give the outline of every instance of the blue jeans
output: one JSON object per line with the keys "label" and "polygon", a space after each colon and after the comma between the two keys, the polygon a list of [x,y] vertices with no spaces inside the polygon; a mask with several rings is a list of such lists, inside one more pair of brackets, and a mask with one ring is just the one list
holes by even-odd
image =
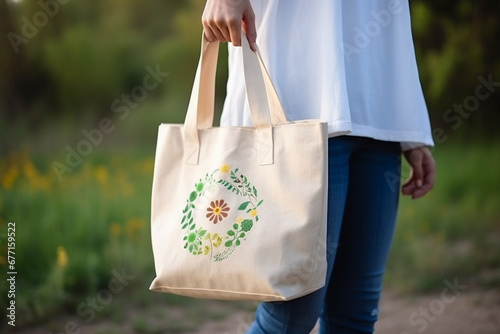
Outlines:
{"label": "blue jeans", "polygon": [[287,302],[273,302],[261,303],[256,312],[255,320],[247,333],[284,334],[308,334],[320,318],[320,333],[346,334],[363,333],[373,333],[378,314],[378,304],[381,292],[383,275],[393,235],[398,207],[401,152],[399,143],[379,141],[369,138],[349,136],[342,136],[329,139],[329,174],[327,251],[328,269],[325,287],[309,295]]}

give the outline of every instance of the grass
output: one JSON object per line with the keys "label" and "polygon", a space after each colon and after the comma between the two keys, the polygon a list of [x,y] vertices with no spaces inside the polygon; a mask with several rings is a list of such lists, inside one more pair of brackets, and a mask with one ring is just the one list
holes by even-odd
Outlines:
{"label": "grass", "polygon": [[[388,265],[387,284],[401,289],[422,291],[441,288],[445,279],[453,280],[456,276],[459,280],[486,287],[500,282],[500,276],[497,269],[500,265],[500,175],[497,167],[500,162],[500,144],[459,146],[444,145],[435,150],[438,172],[435,188],[425,197],[416,201],[406,198],[401,199],[398,221],[392,251]],[[408,167],[404,166],[403,171],[408,171]]]}
{"label": "grass", "polygon": [[[146,288],[155,276],[149,232],[150,200],[156,132],[156,125],[162,121],[181,121],[173,112],[164,118],[151,103],[117,125],[116,131],[104,139],[105,143],[96,148],[75,168],[59,181],[51,165],[53,161],[65,162],[65,142],[78,144],[79,133],[71,138],[57,139],[52,130],[26,145],[8,153],[0,161],[0,269],[7,272],[7,222],[16,221],[17,318],[21,326],[50,318],[59,312],[78,314],[78,306],[107,288],[115,270],[124,270],[134,278],[124,289],[124,293],[112,297],[121,300],[125,295],[146,309],[159,302]],[[415,201],[402,197],[394,241],[386,278],[386,285],[405,291],[441,290],[445,279],[452,281],[456,276],[460,283],[489,287],[499,285],[500,247],[500,175],[497,167],[500,163],[500,143],[463,146],[444,144],[434,150],[439,170],[436,187],[426,198]],[[168,326],[152,324],[142,317],[127,319],[122,304],[114,304],[96,315],[96,319],[108,318],[118,322],[130,320],[136,333],[181,332],[193,324],[173,317]],[[185,310],[186,317],[199,321],[208,317],[221,318],[226,309],[211,309],[208,304],[177,296],[162,296],[162,302],[172,308]],[[1,308],[7,307],[6,285],[0,286]],[[102,332],[115,332],[114,328],[103,328]],[[57,151],[45,149],[56,144]],[[175,105],[167,106],[166,111],[176,109]],[[408,171],[407,165],[402,172],[404,178]],[[240,309],[248,309],[248,304],[241,304]]]}

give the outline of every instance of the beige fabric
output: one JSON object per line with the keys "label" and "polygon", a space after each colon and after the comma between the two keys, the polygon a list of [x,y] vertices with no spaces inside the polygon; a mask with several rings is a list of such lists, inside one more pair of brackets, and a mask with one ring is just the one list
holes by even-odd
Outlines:
{"label": "beige fabric", "polygon": [[203,298],[270,301],[294,299],[324,287],[326,270],[327,127],[327,123],[316,120],[287,122],[280,102],[260,58],[251,51],[244,37],[242,39],[246,83],[254,127],[212,127],[214,85],[218,43],[209,43],[203,40],[202,52],[184,125],[161,124],[159,128],[153,184],[151,233],[155,265],[157,276],[151,284],[150,290]]}

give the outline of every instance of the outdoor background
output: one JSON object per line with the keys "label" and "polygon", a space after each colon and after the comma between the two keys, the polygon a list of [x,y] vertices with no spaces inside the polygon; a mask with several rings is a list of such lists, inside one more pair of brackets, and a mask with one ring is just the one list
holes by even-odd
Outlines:
{"label": "outdoor background", "polygon": [[[208,322],[221,322],[234,312],[246,315],[227,333],[241,333],[250,321],[254,303],[231,303],[204,301],[152,293],[147,289],[154,276],[149,227],[151,187],[157,129],[160,123],[179,123],[183,121],[198,58],[202,28],[200,19],[205,1],[199,0],[108,0],[94,1],[72,0],[0,0],[0,287],[1,331],[7,330],[5,313],[10,301],[5,275],[8,271],[7,242],[8,222],[15,222],[16,329],[32,333],[178,333],[192,333]],[[402,197],[399,219],[385,283],[386,291],[397,298],[430,296],[432,302],[422,305],[415,302],[410,309],[418,313],[416,317],[403,319],[410,333],[424,332],[430,325],[444,320],[442,307],[452,307],[440,297],[443,289],[457,281],[465,290],[455,291],[458,301],[461,293],[496,294],[500,285],[500,93],[500,2],[493,0],[413,0],[411,4],[414,36],[422,84],[428,103],[436,144],[434,152],[438,168],[437,183],[431,194],[417,201]],[[217,85],[219,110],[225,92],[226,56],[223,47]],[[109,282],[122,275],[122,290],[110,293]],[[431,307],[429,318],[419,313],[422,306]],[[407,178],[410,169],[404,165],[400,177]],[[455,321],[469,323],[466,317]],[[493,320],[500,326],[498,315]]]}

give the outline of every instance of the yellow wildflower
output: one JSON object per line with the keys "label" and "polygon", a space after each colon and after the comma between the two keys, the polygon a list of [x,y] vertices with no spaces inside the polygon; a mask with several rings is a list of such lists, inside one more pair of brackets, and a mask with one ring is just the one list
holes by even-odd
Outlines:
{"label": "yellow wildflower", "polygon": [[254,209],[249,212],[250,216],[255,217],[258,215],[258,211],[255,209]]}
{"label": "yellow wildflower", "polygon": [[66,267],[68,262],[68,257],[65,248],[61,246],[60,245],[57,249],[57,265],[60,267]]}
{"label": "yellow wildflower", "polygon": [[23,168],[24,173],[30,180],[37,179],[38,175],[38,172],[35,166],[34,165],[31,161],[28,161],[24,163]]}
{"label": "yellow wildflower", "polygon": [[145,223],[143,219],[141,218],[133,218],[127,222],[126,228],[128,236],[133,239],[135,239],[137,232],[137,231],[142,229],[145,225]]}
{"label": "yellow wildflower", "polygon": [[119,235],[121,232],[121,227],[118,223],[114,222],[110,225],[110,233],[115,236]]}
{"label": "yellow wildflower", "polygon": [[16,164],[7,170],[2,177],[2,186],[7,190],[11,190],[14,182],[18,178],[19,174],[19,168]]}
{"label": "yellow wildflower", "polygon": [[121,191],[122,194],[128,197],[132,196],[134,193],[134,188],[130,183],[128,180],[128,177],[124,174],[123,173],[119,175],[117,179],[120,185]]}
{"label": "yellow wildflower", "polygon": [[154,159],[152,158],[150,158],[141,163],[140,167],[140,171],[145,174],[148,175],[149,175],[153,172],[154,168]]}
{"label": "yellow wildflower", "polygon": [[96,168],[94,172],[95,176],[96,179],[101,186],[103,186],[107,185],[109,177],[108,171],[105,166],[100,166]]}

